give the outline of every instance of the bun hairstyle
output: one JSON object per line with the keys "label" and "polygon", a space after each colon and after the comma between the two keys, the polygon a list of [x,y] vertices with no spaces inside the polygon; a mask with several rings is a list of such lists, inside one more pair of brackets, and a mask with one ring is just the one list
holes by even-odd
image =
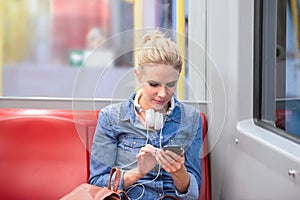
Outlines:
{"label": "bun hairstyle", "polygon": [[147,64],[162,64],[172,66],[181,73],[182,63],[182,58],[179,49],[175,43],[169,38],[165,38],[164,34],[159,31],[153,31],[155,32],[150,32],[144,35],[142,39],[142,42],[141,47],[138,51],[138,56],[137,61],[139,70],[142,70],[142,67]]}

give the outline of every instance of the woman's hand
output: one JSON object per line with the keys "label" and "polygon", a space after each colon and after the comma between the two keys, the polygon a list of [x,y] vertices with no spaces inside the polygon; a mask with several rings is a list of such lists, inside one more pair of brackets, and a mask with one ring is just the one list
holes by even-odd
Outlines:
{"label": "woman's hand", "polygon": [[154,168],[157,163],[156,159],[155,158],[155,153],[159,150],[153,146],[149,144],[145,145],[147,146],[141,148],[140,152],[138,153],[136,157],[137,159],[137,167],[132,169],[125,172],[124,177],[124,188],[126,188],[132,185],[141,178],[147,174],[150,170]]}
{"label": "woman's hand", "polygon": [[155,155],[158,150],[158,149],[153,146],[149,144],[145,145],[147,146],[141,148],[140,152],[138,153],[136,157],[137,159],[138,170],[140,173],[147,174],[150,170],[154,168],[157,162],[155,156]]}
{"label": "woman's hand", "polygon": [[159,150],[155,155],[155,157],[160,166],[162,166],[165,171],[172,174],[177,172],[180,171],[184,164],[185,159],[184,157],[184,153],[180,154],[182,155],[177,155],[177,154],[169,150],[163,151],[165,150]]}
{"label": "woman's hand", "polygon": [[155,155],[155,157],[158,163],[162,166],[165,171],[172,174],[172,176],[176,189],[182,193],[186,193],[188,189],[190,180],[190,178],[186,168],[184,164],[185,161],[184,152],[179,155],[169,150],[163,151],[165,150],[159,150]]}

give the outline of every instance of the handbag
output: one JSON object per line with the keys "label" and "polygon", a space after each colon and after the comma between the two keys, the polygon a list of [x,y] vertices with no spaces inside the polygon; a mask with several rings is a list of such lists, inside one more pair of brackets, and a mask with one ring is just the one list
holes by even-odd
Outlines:
{"label": "handbag", "polygon": [[[113,167],[110,172],[110,176],[107,187],[100,187],[86,183],[81,184],[72,191],[66,195],[61,198],[60,200],[121,200],[121,194],[126,200],[130,200],[129,199],[127,195],[123,190],[117,190],[121,176],[121,171],[118,167]],[[115,173],[116,173],[113,185],[113,187],[111,190],[111,181],[114,174]]]}

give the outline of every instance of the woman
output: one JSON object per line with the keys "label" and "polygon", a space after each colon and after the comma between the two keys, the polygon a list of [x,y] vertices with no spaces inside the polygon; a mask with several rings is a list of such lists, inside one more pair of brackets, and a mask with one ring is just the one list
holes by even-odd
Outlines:
{"label": "woman", "polygon": [[[138,66],[135,70],[136,77],[141,85],[141,89],[127,100],[121,103],[111,105],[101,110],[94,138],[91,156],[89,183],[103,187],[107,185],[110,170],[114,165],[122,169],[122,176],[119,188],[127,191],[128,196],[132,199],[159,199],[166,194],[174,196],[180,199],[197,199],[201,181],[200,170],[200,154],[202,129],[201,124],[201,119],[199,111],[178,101],[174,94],[182,67],[182,59],[177,46],[171,40],[166,38],[159,32],[146,34],[143,38],[143,44],[139,51]],[[163,151],[163,146],[170,145],[180,145],[185,151],[178,155],[170,150]]]}

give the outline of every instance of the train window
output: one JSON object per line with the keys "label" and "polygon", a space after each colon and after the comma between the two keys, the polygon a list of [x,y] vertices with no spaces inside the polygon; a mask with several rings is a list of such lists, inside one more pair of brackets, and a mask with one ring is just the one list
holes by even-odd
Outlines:
{"label": "train window", "polygon": [[255,1],[255,21],[254,70],[254,87],[255,91],[254,98],[254,117],[258,119],[258,123],[267,127],[284,136],[296,141],[300,140],[300,56],[299,52],[300,42],[299,26],[300,14],[300,0],[272,1],[274,0],[262,1]]}
{"label": "train window", "polygon": [[[136,88],[133,70],[134,62],[134,48],[138,35],[136,29],[146,27],[153,27],[177,32],[178,20],[185,21],[184,34],[188,32],[188,1],[179,1],[186,3],[184,15],[179,17],[177,12],[177,1],[167,0],[139,1],[127,0],[119,1],[97,0],[73,0],[71,6],[69,1],[61,0],[13,0],[0,2],[0,11],[3,10],[3,17],[0,17],[0,31],[4,33],[0,41],[0,96],[9,97],[59,97],[124,99]],[[195,83],[198,84],[199,77],[191,76],[195,74],[186,61],[186,79],[195,79],[183,86],[189,87]],[[187,100],[193,98],[193,89],[188,88],[182,98]],[[187,39],[184,48],[188,51],[188,44]]]}
{"label": "train window", "polygon": [[[114,57],[114,53],[118,50],[121,45],[127,45],[133,47],[129,39],[119,37],[117,43],[111,44],[105,42],[112,34],[133,28],[133,14],[132,9],[133,5],[131,1],[86,0],[73,0],[71,6],[70,1],[60,0],[12,0],[1,2],[0,7],[1,13],[3,9],[3,18],[0,16],[0,31],[4,33],[3,38],[0,42],[2,49],[0,57],[0,74],[2,78],[0,85],[2,96],[17,97],[72,97],[75,83],[84,61],[93,49],[98,49],[97,55],[99,60],[89,60],[90,70],[86,75],[92,76],[95,72],[95,67],[103,67],[103,62],[110,60]],[[121,66],[115,71],[114,76],[106,79],[116,80],[117,76],[121,76],[128,70],[124,69],[132,64],[130,51],[129,53],[119,56],[114,60],[116,65]],[[99,94],[99,98],[108,96],[106,89]],[[87,92],[78,97],[89,97],[93,95]],[[86,85],[89,80],[84,80],[80,85]],[[112,89],[107,82],[106,88]],[[93,77],[86,78],[95,80]]]}

